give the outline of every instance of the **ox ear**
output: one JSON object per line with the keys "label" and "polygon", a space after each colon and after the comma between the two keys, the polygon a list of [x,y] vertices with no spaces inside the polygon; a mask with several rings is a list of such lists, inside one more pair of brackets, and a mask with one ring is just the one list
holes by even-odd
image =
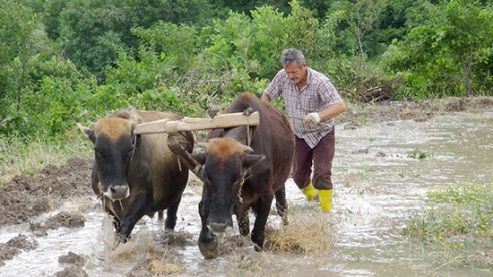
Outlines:
{"label": "ox ear", "polygon": [[260,155],[248,154],[243,156],[243,167],[247,168],[251,167],[266,158],[265,157],[264,155]]}
{"label": "ox ear", "polygon": [[201,165],[204,165],[206,161],[207,157],[207,153],[203,152],[205,153],[199,153],[192,155],[192,157],[195,161]]}
{"label": "ox ear", "polygon": [[77,123],[77,126],[82,133],[94,144],[96,139],[95,135],[95,131],[86,127],[79,123]]}

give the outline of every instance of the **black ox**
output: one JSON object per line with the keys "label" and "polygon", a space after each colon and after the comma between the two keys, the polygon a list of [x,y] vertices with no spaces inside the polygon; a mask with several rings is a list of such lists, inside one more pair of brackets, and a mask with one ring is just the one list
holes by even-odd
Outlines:
{"label": "black ox", "polygon": [[286,117],[268,104],[263,103],[260,99],[249,93],[243,93],[226,109],[225,113],[246,112],[258,111],[260,115],[260,124],[253,129],[242,126],[226,129],[216,129],[209,133],[209,140],[205,152],[193,155],[193,159],[201,167],[194,170],[204,182],[202,197],[199,207],[202,227],[199,239],[199,248],[204,258],[214,258],[218,256],[217,237],[213,232],[223,232],[227,226],[232,226],[232,213],[236,215],[240,232],[244,237],[250,233],[248,212],[251,207],[256,216],[251,238],[257,251],[263,248],[265,225],[270,211],[273,198],[276,197],[276,210],[287,225],[287,204],[285,194],[285,182],[289,175],[293,156],[294,144],[294,135]]}
{"label": "black ox", "polygon": [[[134,107],[129,109],[120,111],[113,116],[99,119],[94,125],[94,129],[89,129],[77,123],[78,127],[82,132],[94,145],[95,160],[92,173],[92,187],[97,196],[102,196],[104,209],[113,217],[116,230],[120,235],[120,241],[125,242],[129,237],[136,223],[145,215],[152,216],[157,212],[167,209],[167,216],[165,222],[165,229],[175,229],[177,211],[188,177],[188,172],[185,168],[181,169],[176,156],[167,146],[168,134],[153,134],[138,136],[134,134],[135,124],[162,119],[177,120],[181,118],[177,114],[145,111],[137,111]],[[187,144],[186,149],[190,153],[193,148],[193,137],[190,132],[186,132],[177,139]]]}

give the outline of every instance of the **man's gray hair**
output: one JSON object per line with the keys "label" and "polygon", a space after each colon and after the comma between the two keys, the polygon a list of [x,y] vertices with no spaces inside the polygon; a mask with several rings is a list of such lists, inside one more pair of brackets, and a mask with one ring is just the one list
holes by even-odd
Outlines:
{"label": "man's gray hair", "polygon": [[300,50],[293,48],[288,48],[283,51],[280,58],[280,61],[283,66],[289,65],[290,63],[295,62],[299,64],[305,64],[305,58],[303,54]]}

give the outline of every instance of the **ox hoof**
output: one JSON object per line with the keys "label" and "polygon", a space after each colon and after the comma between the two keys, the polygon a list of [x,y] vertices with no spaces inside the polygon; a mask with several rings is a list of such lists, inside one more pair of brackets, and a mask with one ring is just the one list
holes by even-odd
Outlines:
{"label": "ox hoof", "polygon": [[127,236],[120,234],[118,244],[123,243],[123,244],[127,243],[130,238],[130,236]]}
{"label": "ox hoof", "polygon": [[287,215],[283,215],[281,218],[282,218],[282,224],[286,226],[286,225],[290,225],[289,224],[288,216]]}
{"label": "ox hoof", "polygon": [[263,250],[264,249],[257,244],[254,244],[254,250],[257,252],[262,252]]}
{"label": "ox hoof", "polygon": [[209,242],[202,242],[200,241],[198,242],[200,251],[201,253],[205,259],[212,259],[217,257],[219,253],[217,236],[216,238],[215,235],[212,240]]}

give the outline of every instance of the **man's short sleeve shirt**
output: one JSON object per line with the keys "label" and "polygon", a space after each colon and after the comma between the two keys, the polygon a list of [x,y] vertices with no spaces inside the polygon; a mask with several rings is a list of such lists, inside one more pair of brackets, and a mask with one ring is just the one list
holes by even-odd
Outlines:
{"label": "man's short sleeve shirt", "polygon": [[304,118],[308,113],[315,112],[319,112],[342,100],[336,89],[326,76],[308,67],[307,84],[300,91],[294,82],[290,80],[283,69],[279,71],[264,92],[270,99],[274,99],[282,95],[284,100],[288,117],[292,127],[299,138],[303,138],[311,148],[315,147],[323,137],[332,131],[335,123],[335,119],[326,120],[321,122],[317,125],[304,123]]}

